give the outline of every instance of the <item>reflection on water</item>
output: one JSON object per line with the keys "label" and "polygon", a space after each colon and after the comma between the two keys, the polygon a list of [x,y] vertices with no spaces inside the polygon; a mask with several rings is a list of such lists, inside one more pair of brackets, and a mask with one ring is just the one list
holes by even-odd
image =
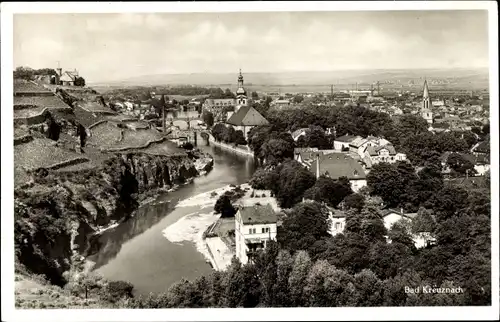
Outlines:
{"label": "reflection on water", "polygon": [[173,208],[171,202],[164,202],[162,203],[153,203],[139,208],[135,213],[134,217],[121,224],[115,228],[105,232],[101,235],[94,238],[91,242],[91,247],[90,247],[88,259],[95,262],[94,270],[102,266],[107,264],[109,260],[116,256],[125,242],[142,233],[157,223]]}
{"label": "reflection on water", "polygon": [[236,155],[216,147],[199,146],[199,148],[211,154],[214,158],[214,168],[207,175],[196,178],[192,183],[180,187],[176,191],[160,194],[155,202],[140,207],[129,220],[95,238],[92,243],[89,259],[96,263],[95,269],[106,278],[131,282],[138,293],[161,292],[168,286],[184,277],[191,279],[207,273],[211,270],[202,255],[196,251],[194,244],[186,243],[181,245],[171,243],[163,236],[162,231],[182,217],[199,210],[194,207],[174,208],[178,201],[231,184],[241,184],[247,182],[255,170],[256,164],[252,159],[245,156]]}

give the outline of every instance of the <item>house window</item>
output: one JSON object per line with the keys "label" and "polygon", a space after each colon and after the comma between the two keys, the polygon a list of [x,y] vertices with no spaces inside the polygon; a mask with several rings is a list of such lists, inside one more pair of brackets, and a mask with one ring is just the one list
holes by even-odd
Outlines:
{"label": "house window", "polygon": [[249,230],[249,234],[255,234],[256,232],[256,228],[250,228]]}
{"label": "house window", "polygon": [[341,223],[337,222],[336,224],[335,222],[335,228],[336,230],[340,230],[341,228]]}
{"label": "house window", "polygon": [[262,233],[268,233],[270,230],[270,228],[266,227],[267,228],[262,228]]}

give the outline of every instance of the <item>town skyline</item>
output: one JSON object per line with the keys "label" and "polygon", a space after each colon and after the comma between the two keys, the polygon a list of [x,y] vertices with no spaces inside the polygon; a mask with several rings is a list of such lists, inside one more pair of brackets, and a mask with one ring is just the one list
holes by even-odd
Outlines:
{"label": "town skyline", "polygon": [[[14,65],[36,68],[57,67],[57,63],[69,70],[76,68],[91,82],[120,80],[142,75],[206,73],[236,73],[241,67],[245,73],[268,73],[378,69],[488,68],[488,26],[487,11],[384,11],[362,12],[281,12],[237,13],[168,13],[146,14],[23,14],[14,16]],[[36,50],[40,55],[31,55]]]}

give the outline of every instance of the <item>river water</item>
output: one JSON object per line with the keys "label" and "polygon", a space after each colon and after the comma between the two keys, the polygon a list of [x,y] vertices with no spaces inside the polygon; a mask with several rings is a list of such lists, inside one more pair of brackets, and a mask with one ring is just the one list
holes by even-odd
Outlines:
{"label": "river water", "polygon": [[182,186],[178,190],[159,195],[156,201],[141,207],[137,210],[134,217],[114,228],[103,233],[94,243],[93,248],[99,250],[87,258],[96,263],[94,270],[107,279],[128,281],[133,284],[136,294],[163,293],[174,283],[184,277],[189,280],[210,273],[212,269],[202,254],[197,251],[194,243],[189,241],[177,243],[172,243],[164,236],[163,231],[169,226],[175,223],[180,219],[195,212],[200,211],[200,207],[175,207],[179,201],[232,184],[241,184],[247,182],[255,170],[255,165],[251,158],[236,155],[216,147],[199,146],[200,149],[211,154],[214,158],[214,167],[207,175],[196,178],[192,183]]}

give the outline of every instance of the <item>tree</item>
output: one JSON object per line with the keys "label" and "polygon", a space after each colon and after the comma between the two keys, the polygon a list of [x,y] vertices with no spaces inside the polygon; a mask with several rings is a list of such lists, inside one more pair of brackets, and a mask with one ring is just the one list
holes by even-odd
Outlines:
{"label": "tree", "polygon": [[301,203],[295,206],[289,215],[284,219],[282,228],[278,233],[277,239],[282,248],[290,250],[292,253],[301,250],[308,250],[317,240],[329,236],[328,229],[328,215],[324,208],[323,210],[319,203],[312,202],[314,203]]}
{"label": "tree", "polygon": [[232,126],[228,126],[227,128],[226,126],[226,130],[222,138],[223,141],[227,143],[231,143],[234,142],[235,134],[236,131],[235,130]]}
{"label": "tree", "polygon": [[258,168],[254,173],[250,181],[251,188],[262,190],[269,190],[276,191],[278,187],[277,188],[277,183],[279,179],[279,175],[276,171],[270,170],[266,170],[262,168]]}
{"label": "tree", "polygon": [[215,140],[220,141],[224,140],[226,136],[227,128],[223,123],[218,123],[214,125],[211,132],[215,139]]}
{"label": "tree", "polygon": [[214,210],[216,214],[221,214],[221,218],[233,217],[236,213],[236,210],[231,203],[229,196],[225,195],[225,194],[218,198],[214,207]]}
{"label": "tree", "polygon": [[260,157],[270,164],[276,164],[286,159],[293,159],[294,142],[290,134],[286,133],[282,133],[278,135],[274,132],[269,139],[262,144],[260,151]]}
{"label": "tree", "polygon": [[405,192],[405,187],[402,183],[399,173],[395,166],[387,163],[380,163],[375,165],[367,176],[367,181],[368,187],[372,190],[372,194],[380,196],[389,207],[398,205],[400,201],[400,196]]}
{"label": "tree", "polygon": [[349,181],[343,180],[334,180],[324,176],[322,176],[316,180],[315,184],[304,193],[304,198],[314,200],[319,202],[323,202],[333,207],[337,207],[340,202],[348,195],[352,194],[352,192]]}
{"label": "tree", "polygon": [[433,211],[422,207],[418,210],[417,215],[412,221],[411,231],[416,234],[421,233],[429,232],[432,233],[435,231],[436,225],[435,219],[433,217]]}
{"label": "tree", "polygon": [[326,261],[320,260],[314,264],[309,273],[307,280],[307,284],[304,291],[309,301],[309,306],[317,307],[346,306],[353,306],[356,300],[354,282],[353,277],[343,270],[337,269]]}
{"label": "tree", "polygon": [[298,104],[302,102],[303,102],[304,98],[302,95],[295,95],[293,99],[294,103]]}
{"label": "tree", "polygon": [[288,286],[288,282],[290,274],[294,265],[294,261],[290,253],[286,250],[280,250],[276,259],[276,281],[273,286],[273,290],[275,302],[273,306],[284,307],[288,307],[292,305],[290,297],[290,291]]}
{"label": "tree", "polygon": [[288,286],[290,294],[290,302],[291,306],[296,307],[305,306],[307,300],[304,294],[304,289],[306,285],[306,280],[310,269],[312,265],[310,257],[306,251],[298,251],[294,257],[293,266],[288,279]]}
{"label": "tree", "polygon": [[332,148],[332,145],[330,145],[330,142],[324,131],[322,127],[316,126],[310,126],[305,136],[305,145],[308,147],[316,147],[320,149],[328,149]]}
{"label": "tree", "polygon": [[343,201],[343,207],[346,209],[357,209],[359,210],[363,208],[365,204],[365,197],[361,194],[357,193],[353,193],[346,196]]}
{"label": "tree", "polygon": [[314,185],[316,179],[314,175],[295,160],[289,160],[282,163],[276,170],[279,175],[278,186],[276,193],[278,201],[283,208],[289,208],[302,200],[305,191]]}
{"label": "tree", "polygon": [[238,145],[246,145],[247,143],[247,142],[242,131],[240,130],[238,130],[234,132],[233,142]]}
{"label": "tree", "polygon": [[34,69],[27,67],[20,66],[15,69],[13,73],[13,78],[16,79],[34,80],[35,76],[40,75],[47,75],[54,76],[58,75],[56,71],[52,68]]}
{"label": "tree", "polygon": [[79,86],[84,87],[86,83],[85,84],[85,79],[82,77],[76,77],[74,81],[74,85],[77,86]]}
{"label": "tree", "polygon": [[224,98],[235,98],[234,92],[233,94],[229,88],[225,88],[227,89],[224,92]]}
{"label": "tree", "polygon": [[354,285],[356,289],[356,306],[361,307],[368,307],[381,306],[383,299],[382,295],[383,293],[383,287],[382,282],[370,269],[365,269],[360,272],[354,275]]}
{"label": "tree", "polygon": [[405,114],[400,117],[399,122],[397,126],[399,134],[399,137],[407,137],[411,135],[416,135],[422,133],[428,132],[428,122],[421,117],[422,116],[409,114]]}
{"label": "tree", "polygon": [[252,99],[254,100],[258,100],[259,98],[259,96],[257,92],[255,91],[254,90],[251,94]]}
{"label": "tree", "polygon": [[202,115],[202,118],[204,122],[207,126],[208,127],[212,127],[214,123],[214,117],[213,113],[208,111],[204,111]]}
{"label": "tree", "polygon": [[262,126],[257,126],[251,129],[248,134],[248,143],[250,147],[254,152],[256,156],[260,157],[261,153],[261,148],[264,143],[269,139],[269,136],[271,132],[271,127],[267,125],[260,125]]}
{"label": "tree", "polygon": [[455,174],[455,175],[462,176],[466,174],[473,176],[476,172],[474,168],[474,164],[468,159],[463,156],[462,154],[456,153],[451,153],[448,157],[447,161],[447,165],[452,169]]}
{"label": "tree", "polygon": [[445,220],[458,214],[462,210],[466,207],[467,203],[468,195],[467,191],[459,187],[451,187],[447,186],[442,189],[434,194],[423,206],[426,208],[433,209],[436,219],[438,223],[445,221]]}

